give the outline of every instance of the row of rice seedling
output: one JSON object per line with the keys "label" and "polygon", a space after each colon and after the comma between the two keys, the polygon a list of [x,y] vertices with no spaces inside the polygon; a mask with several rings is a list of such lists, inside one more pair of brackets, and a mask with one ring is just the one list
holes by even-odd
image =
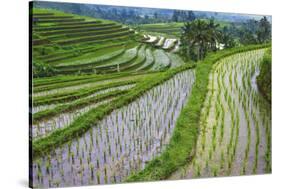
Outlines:
{"label": "row of rice seedling", "polygon": [[184,65],[185,63],[180,56],[174,53],[166,53],[169,57],[171,60],[171,68],[172,68]]}
{"label": "row of rice seedling", "polygon": [[45,137],[52,132],[57,129],[60,129],[68,126],[71,125],[74,120],[78,118],[83,114],[87,112],[91,109],[98,107],[100,105],[107,103],[111,101],[111,99],[108,99],[106,100],[94,103],[79,109],[75,109],[74,111],[69,112],[60,114],[56,116],[51,119],[45,120],[40,122],[36,124],[33,124],[31,130],[32,128],[32,137],[33,141],[34,141],[40,138]]}
{"label": "row of rice seedling", "polygon": [[[208,76],[212,69],[212,65],[225,58],[237,53],[261,48],[268,47],[268,45],[263,45],[259,46],[250,46],[239,48],[224,50],[214,54],[208,55],[205,60],[196,65],[196,80],[189,101],[183,109],[180,115],[175,128],[174,133],[169,144],[168,148],[158,157],[152,160],[142,171],[132,174],[126,181],[132,182],[141,181],[148,181],[160,180],[164,178],[176,179],[180,178],[179,173],[182,168],[185,169],[190,170],[189,166],[194,157],[196,151],[194,148],[198,139],[199,134],[199,130],[198,126],[200,122],[200,112],[203,106],[204,100],[207,95],[208,90],[207,86],[209,81]],[[217,174],[218,172],[216,167],[212,168],[213,172]],[[221,132],[219,128],[217,131]],[[223,134],[227,134],[225,131]],[[224,140],[227,137],[223,137]],[[203,164],[206,164],[205,160]],[[187,164],[187,167],[183,166]],[[221,95],[223,98],[223,93]],[[215,135],[219,136],[218,134]]]}
{"label": "row of rice seedling", "polygon": [[[34,79],[33,82],[33,95],[40,92],[45,91],[51,90],[59,88],[63,88],[68,87],[75,86],[88,83],[92,83],[101,81],[110,80],[120,79],[121,78],[135,77],[145,74],[143,73],[130,73],[132,74],[126,73],[112,73],[114,74],[106,75],[99,75],[95,74],[87,75],[74,75],[58,76],[50,78]],[[154,74],[152,73],[148,73],[152,75]]]}
{"label": "row of rice seedling", "polygon": [[74,26],[77,25],[75,26],[79,25],[81,26],[82,25],[95,24],[102,23],[102,21],[100,20],[96,20],[90,19],[92,20],[87,20],[86,22],[86,20],[83,22],[74,22],[62,23],[56,24],[58,25],[63,26],[72,25],[70,26]]}
{"label": "row of rice seedling", "polygon": [[261,97],[256,88],[255,78],[259,63],[264,53],[264,49],[238,54],[222,59],[214,66],[212,74],[210,75],[209,90],[201,116],[201,129],[197,144],[195,157],[192,164],[186,165],[176,177],[187,178],[200,176],[201,177],[234,175],[258,173],[260,174],[268,172],[271,165],[266,157],[270,157],[270,133],[271,121],[270,109]]}
{"label": "row of rice seedling", "polygon": [[165,147],[169,140],[179,114],[190,93],[194,79],[194,71],[185,71],[176,75],[172,78],[162,84],[157,86],[143,94],[140,98],[121,108],[115,110],[96,124],[87,132],[79,138],[73,140],[66,144],[51,151],[49,155],[37,158],[33,165],[33,178],[35,186],[47,187],[58,186],[79,185],[109,183],[121,182],[131,173],[143,168],[149,160],[157,156]]}
{"label": "row of rice seedling", "polygon": [[86,20],[84,19],[80,19],[70,18],[66,18],[52,19],[54,18],[50,19],[46,19],[38,18],[40,19],[34,18],[33,20],[33,24],[37,25],[35,24],[40,23],[62,23],[77,22],[81,22]]}
{"label": "row of rice seedling", "polygon": [[68,91],[50,95],[42,96],[34,98],[33,99],[33,106],[45,105],[50,104],[55,104],[72,101],[73,100],[88,96],[96,92],[106,89],[114,87],[116,87],[136,83],[142,80],[140,79],[126,79],[123,81],[112,82],[105,85],[103,84],[98,85],[94,87],[83,88],[78,90],[72,91]]}
{"label": "row of rice seedling", "polygon": [[[54,26],[48,27],[33,28],[33,32],[34,31],[40,34],[42,32],[50,32],[59,31],[72,30],[80,28],[81,29],[101,30],[104,30],[106,28],[111,28],[112,26],[116,26],[116,24],[114,23],[96,23],[94,24],[86,25],[64,26],[60,26],[52,27]],[[120,25],[119,26],[120,28]]]}
{"label": "row of rice seedling", "polygon": [[[56,85],[56,87],[47,91],[46,90],[41,92],[33,93],[33,97],[34,101],[41,100],[45,98],[51,99],[50,98],[66,96],[80,91],[80,89],[86,90],[92,88],[106,85],[111,83],[124,81],[128,81],[142,78],[142,75],[134,75],[130,77],[130,76],[123,75],[125,76],[120,75],[122,76],[110,77],[106,77],[99,79],[101,80],[95,79],[93,79],[85,80],[81,82],[76,82],[72,85]],[[72,83],[71,81],[70,84]]]}
{"label": "row of rice seedling", "polygon": [[146,50],[147,46],[146,45],[142,45],[144,46],[141,46],[138,52],[138,55],[136,59],[130,64],[124,67],[120,67],[119,70],[120,71],[126,71],[126,72],[135,70],[142,66],[146,61]]}
{"label": "row of rice seedling", "polygon": [[51,36],[48,37],[49,40],[54,41],[63,39],[67,39],[79,37],[87,37],[101,35],[107,34],[118,33],[123,32],[128,30],[128,28],[124,27],[120,27],[122,28],[115,28],[103,30],[84,31],[80,32],[74,32],[67,34],[63,34]]}
{"label": "row of rice seedling", "polygon": [[95,108],[102,104],[109,103],[113,99],[128,92],[128,90],[136,85],[126,85],[120,87],[110,88],[106,90],[95,93],[85,98],[69,103],[59,105],[52,109],[48,109],[42,112],[38,112],[33,115],[32,134],[33,140],[46,136],[52,132],[56,129],[64,128],[72,124],[73,121],[83,114],[87,112],[93,108]]}
{"label": "row of rice seedling", "polygon": [[119,72],[121,68],[125,67],[129,65],[134,61],[136,60],[138,56],[138,52],[140,48],[140,46],[134,46],[136,47],[126,50],[126,52],[124,54],[116,59],[106,62],[101,66],[99,66],[95,67],[96,71],[99,72]]}
{"label": "row of rice seedling", "polygon": [[[70,26],[68,25],[74,26],[78,26],[76,25],[80,26],[84,25],[97,24],[102,22],[99,20],[92,20],[90,21],[82,21],[84,22],[78,21],[69,22],[53,23],[47,23],[48,24],[47,26]],[[46,27],[46,24],[46,23],[39,23],[38,25],[38,23],[33,27],[35,28],[39,28]]]}
{"label": "row of rice seedling", "polygon": [[164,70],[168,68],[170,68],[171,64],[171,60],[170,59],[164,51],[159,49],[157,49],[153,52],[155,60],[153,67],[150,69],[155,70]]}
{"label": "row of rice seedling", "polygon": [[[53,30],[49,28],[48,29],[47,31],[35,31],[37,32],[42,36],[50,36],[66,34],[74,34],[86,32],[97,32],[110,30],[114,30],[122,28],[122,25],[112,24],[104,24],[98,23],[100,24],[93,24],[80,26],[62,27],[57,27]],[[83,30],[80,29],[81,26]]]}
{"label": "row of rice seedling", "polygon": [[36,28],[48,27],[53,26],[67,26],[72,25],[70,26],[85,25],[94,24],[101,23],[101,21],[99,20],[93,20],[89,21],[82,21],[84,22],[78,21],[69,22],[59,23],[47,23],[47,26],[46,23],[39,23],[38,25],[38,23],[33,27]]}
{"label": "row of rice seedling", "polygon": [[[72,125],[68,127],[56,130],[48,136],[41,139],[37,140],[32,144],[33,150],[33,157],[37,157],[46,153],[52,150],[56,146],[61,146],[66,142],[73,139],[73,137],[81,136],[84,133],[89,129],[90,129],[92,125],[96,123],[105,116],[109,114],[115,109],[119,108],[133,101],[139,97],[147,91],[153,87],[158,85],[164,82],[175,74],[181,71],[192,68],[196,65],[187,64],[187,65],[164,72],[148,74],[143,78],[142,82],[138,83],[136,87],[126,95],[116,99],[114,99],[110,105],[102,105],[84,114],[76,121],[74,121]],[[76,99],[70,96],[71,97],[65,97],[59,100],[58,103],[63,102],[66,100]],[[80,95],[86,95],[84,94],[78,94],[78,99]],[[58,100],[57,98],[52,100]],[[129,84],[130,82],[126,83]]]}
{"label": "row of rice seedling", "polygon": [[148,70],[152,68],[155,61],[154,54],[153,56],[152,49],[148,47],[145,52],[146,53],[145,55],[146,59],[144,63],[140,67],[135,70],[137,71],[143,71]]}
{"label": "row of rice seedling", "polygon": [[40,12],[35,12],[33,11],[32,15],[36,17],[38,16],[42,17],[47,16],[51,16],[55,14],[50,12],[46,12],[44,13],[42,12],[38,13]]}
{"label": "row of rice seedling", "polygon": [[96,52],[92,54],[88,54],[85,58],[81,57],[82,59],[77,58],[76,62],[75,60],[74,62],[73,59],[69,60],[68,61],[63,63],[59,63],[56,67],[57,69],[61,69],[74,68],[85,66],[97,66],[102,64],[106,61],[112,60],[113,59],[121,55],[125,52],[125,49],[123,49],[119,47],[119,50],[113,51],[108,52],[110,53],[104,53],[100,56],[94,56],[92,55],[97,53]]}
{"label": "row of rice seedling", "polygon": [[71,18],[73,18],[73,16],[62,16],[51,15],[47,16],[33,16],[33,20],[41,20],[52,19],[56,19],[54,20],[58,19]]}
{"label": "row of rice seedling", "polygon": [[[107,88],[94,91],[93,93],[85,97],[74,100],[69,102],[61,103],[57,103],[44,105],[36,106],[32,107],[33,121],[33,122],[45,117],[46,116],[48,117],[49,114],[54,115],[54,112],[56,113],[65,109],[64,106],[69,107],[69,105],[74,103],[76,108],[78,102],[82,102],[83,105],[84,103],[84,101],[91,101],[91,98],[95,97],[101,94],[105,94],[109,92],[121,90],[125,90],[131,88],[135,86],[135,83],[126,85],[124,85],[112,87]],[[50,109],[54,109],[54,111],[55,112],[51,111]]]}
{"label": "row of rice seedling", "polygon": [[76,44],[78,43],[79,44],[93,42],[97,42],[105,40],[108,41],[110,39],[112,39],[120,37],[128,37],[133,33],[130,31],[121,31],[123,32],[112,33],[100,35],[93,36],[87,37],[83,37],[71,38],[66,40],[64,39],[65,40],[54,41],[58,44],[64,46]]}
{"label": "row of rice seedling", "polygon": [[158,24],[144,24],[140,26],[141,29],[148,32],[155,32],[169,35],[174,36],[179,36],[180,32],[181,32],[181,28],[183,25],[183,23],[162,23]]}
{"label": "row of rice seedling", "polygon": [[[96,60],[80,65],[74,66],[74,64],[68,65],[66,67],[59,64],[65,61],[78,63],[72,60],[84,56],[88,53],[93,53],[97,54],[101,52],[101,48],[109,48],[103,51],[109,50],[110,46],[117,48],[118,41],[123,43],[129,39],[132,33],[129,29],[122,27],[122,25],[104,20],[96,20],[91,18],[68,14],[57,11],[49,11],[54,14],[47,16],[43,16],[43,18],[36,18],[36,20],[44,22],[44,23],[37,25],[33,28],[33,34],[38,37],[33,39],[33,45],[34,59],[47,63],[51,63],[56,66],[54,74],[64,74],[81,73],[82,71],[89,72],[95,71],[92,66],[93,63],[96,66],[100,65],[105,61],[115,58],[123,53],[120,51],[113,54],[103,53],[104,54],[108,54]],[[33,12],[40,12],[42,9],[34,9]],[[100,42],[98,44],[92,42]],[[80,22],[77,21],[81,18]]]}
{"label": "row of rice seedling", "polygon": [[[81,28],[74,28],[80,25],[78,24],[70,25],[43,25],[34,29],[34,32],[42,36],[42,39],[46,40],[51,43],[54,42],[64,50],[43,53],[38,56],[40,61],[44,59],[44,62],[52,64],[56,69],[55,74],[70,74],[93,73],[97,74],[118,72],[123,71],[133,71],[140,70],[144,71],[149,70],[161,70],[169,68],[171,65],[171,61],[167,55],[163,53],[155,52],[154,51],[152,57],[149,50],[141,51],[143,50],[138,48],[134,50],[125,49],[130,47],[125,46],[121,49],[119,49],[118,43],[113,43],[112,47],[106,44],[113,40],[114,41],[124,37],[128,39],[128,36],[122,36],[124,32],[130,32],[128,28],[110,28],[108,27],[120,25],[112,22],[97,22],[93,20],[85,21],[86,22],[95,22],[94,23],[81,25],[83,29],[81,32]],[[158,37],[152,40],[153,36],[148,35],[147,38],[153,44],[163,46],[165,44],[165,37],[160,38]],[[105,45],[96,45],[93,41],[105,42]],[[35,47],[36,52],[42,51],[41,47]],[[106,51],[110,49],[115,49],[115,51],[110,53]],[[52,43],[49,48],[53,48]],[[176,65],[181,63],[175,62]],[[92,53],[95,55],[93,59]],[[103,32],[108,30],[108,33]],[[183,62],[178,58],[175,59],[179,60]],[[58,16],[64,16],[63,14]]]}

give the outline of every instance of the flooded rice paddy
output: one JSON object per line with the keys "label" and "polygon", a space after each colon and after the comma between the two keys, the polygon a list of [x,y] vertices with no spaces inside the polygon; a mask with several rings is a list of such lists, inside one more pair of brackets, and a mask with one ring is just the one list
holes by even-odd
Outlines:
{"label": "flooded rice paddy", "polygon": [[142,96],[133,102],[119,109],[114,110],[111,114],[102,119],[97,125],[93,125],[92,128],[79,138],[74,139],[66,144],[53,150],[48,155],[35,159],[33,165],[33,180],[34,186],[43,187],[56,187],[94,184],[117,183],[122,181],[131,174],[144,168],[148,161],[159,155],[168,143],[181,110],[186,103],[190,94],[195,77],[193,70],[188,70],[177,74],[172,78],[148,91]]}
{"label": "flooded rice paddy", "polygon": [[170,179],[177,179],[218,176],[238,175],[261,174],[271,172],[271,111],[270,104],[262,97],[258,91],[256,81],[256,77],[259,73],[259,66],[265,50],[261,49],[237,54],[230,56],[219,61],[214,67],[213,71],[210,75],[209,86],[209,91],[206,98],[204,108],[201,114],[200,132],[194,156],[192,163],[181,168],[172,175]]}

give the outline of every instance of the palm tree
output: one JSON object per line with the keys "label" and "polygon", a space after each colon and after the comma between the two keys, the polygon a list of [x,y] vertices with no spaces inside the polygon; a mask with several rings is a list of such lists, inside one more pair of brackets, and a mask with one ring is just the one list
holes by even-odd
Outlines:
{"label": "palm tree", "polygon": [[197,56],[196,60],[202,60],[205,56],[208,48],[208,44],[211,40],[211,38],[208,25],[205,21],[197,19],[198,20],[193,20],[195,21],[185,23],[184,27],[183,28],[182,44],[187,44],[189,48],[189,52],[192,52],[197,51],[196,56]]}
{"label": "palm tree", "polygon": [[210,35],[210,47],[212,51],[216,51],[217,49],[217,44],[220,38],[221,38],[221,34],[219,30],[218,29],[220,25],[219,24],[215,24],[213,17],[212,19],[210,19],[208,24]]}

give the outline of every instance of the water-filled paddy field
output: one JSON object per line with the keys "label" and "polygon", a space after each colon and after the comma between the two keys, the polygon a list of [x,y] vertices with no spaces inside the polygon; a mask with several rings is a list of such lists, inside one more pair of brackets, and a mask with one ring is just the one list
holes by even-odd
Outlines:
{"label": "water-filled paddy field", "polygon": [[256,77],[259,73],[259,66],[266,49],[262,49],[235,54],[226,58],[222,59],[215,64],[209,78],[208,92],[200,118],[200,131],[195,151],[195,155],[191,163],[181,168],[171,176],[171,179],[182,178],[189,178],[219,176],[238,175],[261,174],[271,172],[271,109],[270,105],[261,95],[258,90],[256,82]]}
{"label": "water-filled paddy field", "polygon": [[170,79],[148,91],[135,101],[119,109],[114,110],[111,114],[107,116],[97,124],[92,126],[90,130],[80,137],[71,141],[64,145],[53,150],[47,155],[36,159],[33,164],[33,177],[35,186],[42,186],[47,187],[62,186],[112,183],[121,182],[132,173],[140,170],[144,168],[147,162],[160,154],[168,143],[181,110],[187,101],[190,94],[195,77],[193,70],[187,70],[177,74]]}

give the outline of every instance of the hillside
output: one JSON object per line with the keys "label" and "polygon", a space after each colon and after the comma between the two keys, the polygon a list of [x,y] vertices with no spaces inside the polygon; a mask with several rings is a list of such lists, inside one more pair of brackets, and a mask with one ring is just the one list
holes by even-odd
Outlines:
{"label": "hillside", "polygon": [[[139,71],[165,69],[179,64],[170,57],[169,52],[161,51],[162,56],[156,56],[160,53],[155,52],[155,48],[147,43],[142,43],[143,37],[135,32],[127,26],[111,21],[70,14],[48,9],[33,9],[33,25],[32,32],[33,60],[55,68],[54,75],[63,74],[75,74],[83,72],[88,73],[110,73],[124,71]],[[166,65],[154,65],[161,64],[163,58]],[[173,57],[178,55],[171,55]]]}
{"label": "hillside", "polygon": [[32,71],[33,75],[30,81],[30,115],[29,136],[31,148],[30,187],[61,187],[156,180],[271,173],[271,106],[259,93],[255,77],[260,73],[263,81],[267,81],[271,74],[267,58],[263,58],[271,44],[267,42],[271,40],[270,25],[265,17],[259,22],[255,23],[258,28],[268,32],[251,33],[245,32],[246,36],[250,35],[249,39],[259,33],[260,44],[230,45],[232,41],[231,35],[237,30],[224,28],[226,23],[216,20],[197,19],[185,24],[184,33],[180,34],[183,22],[161,24],[129,25],[115,21],[77,15],[50,9],[31,8],[30,18],[31,22]]}

